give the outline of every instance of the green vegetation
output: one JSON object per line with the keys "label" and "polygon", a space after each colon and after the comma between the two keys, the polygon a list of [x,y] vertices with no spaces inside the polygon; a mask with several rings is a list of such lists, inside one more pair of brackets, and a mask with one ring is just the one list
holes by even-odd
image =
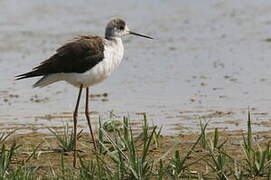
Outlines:
{"label": "green vegetation", "polygon": [[[132,179],[195,179],[216,179],[221,180],[234,179],[238,180],[247,179],[271,179],[271,156],[270,143],[263,144],[255,141],[252,130],[250,113],[248,113],[247,132],[243,135],[239,145],[240,153],[236,154],[232,153],[228,148],[229,144],[227,139],[221,137],[221,132],[217,129],[212,132],[207,133],[207,128],[208,124],[201,124],[201,132],[197,135],[189,146],[183,146],[184,142],[178,141],[165,146],[161,133],[161,129],[156,126],[149,126],[145,114],[140,130],[135,131],[131,125],[129,118],[124,117],[123,120],[118,122],[114,120],[103,123],[100,121],[98,130],[98,141],[99,147],[97,152],[91,147],[91,143],[83,138],[80,131],[79,168],[73,168],[72,164],[69,160],[72,156],[70,152],[73,148],[73,135],[67,126],[64,127],[62,134],[50,129],[56,143],[61,150],[57,152],[46,152],[42,150],[42,146],[43,142],[37,145],[31,145],[32,153],[23,153],[23,145],[17,145],[14,141],[10,142],[10,134],[1,133],[0,166],[0,179],[85,179],[111,179],[115,180]],[[41,165],[36,165],[35,161],[40,160],[49,154],[53,157],[51,161],[46,161]]]}

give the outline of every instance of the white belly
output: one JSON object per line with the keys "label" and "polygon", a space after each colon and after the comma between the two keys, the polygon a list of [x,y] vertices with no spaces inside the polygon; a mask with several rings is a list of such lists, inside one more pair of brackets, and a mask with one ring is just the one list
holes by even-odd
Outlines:
{"label": "white belly", "polygon": [[96,65],[91,69],[83,73],[61,73],[62,79],[75,86],[80,87],[81,84],[83,84],[83,87],[87,87],[101,82],[111,75],[111,73],[120,65],[123,55],[124,49],[123,51],[123,46],[121,40],[114,46],[105,46],[104,53],[104,58],[101,62]]}
{"label": "white belly", "polygon": [[83,84],[83,87],[87,87],[101,82],[111,75],[110,74],[115,70],[115,68],[120,64],[118,63],[111,63],[104,61],[102,61],[90,70],[89,70],[84,73],[64,73],[62,74],[63,80],[64,80],[73,85],[76,86],[80,87],[81,84]]}

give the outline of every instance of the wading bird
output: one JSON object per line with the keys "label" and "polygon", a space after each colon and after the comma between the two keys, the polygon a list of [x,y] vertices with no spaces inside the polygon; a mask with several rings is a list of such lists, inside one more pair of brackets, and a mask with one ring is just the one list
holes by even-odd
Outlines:
{"label": "wading bird", "polygon": [[95,36],[96,35],[85,36],[81,36],[57,49],[56,53],[29,72],[16,76],[16,80],[35,77],[42,76],[32,87],[43,87],[58,81],[65,81],[79,88],[79,92],[76,103],[73,115],[74,125],[74,160],[73,165],[76,166],[76,161],[77,127],[77,122],[78,108],[83,87],[86,88],[85,114],[94,146],[97,151],[97,146],[92,129],[89,114],[88,101],[89,91],[89,87],[94,85],[106,79],[119,65],[123,57],[124,49],[121,37],[130,34],[147,38],[154,39],[151,37],[139,34],[129,30],[125,21],[119,18],[113,18],[107,25],[105,31],[105,37]]}

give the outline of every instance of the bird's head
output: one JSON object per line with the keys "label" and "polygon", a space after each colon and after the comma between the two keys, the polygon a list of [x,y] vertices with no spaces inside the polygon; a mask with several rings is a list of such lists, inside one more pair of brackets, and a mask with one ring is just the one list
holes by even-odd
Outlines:
{"label": "bird's head", "polygon": [[114,18],[108,23],[106,27],[106,31],[105,34],[106,38],[111,39],[109,38],[119,37],[130,34],[147,38],[152,39],[154,38],[144,35],[140,34],[130,31],[126,23],[123,19],[118,18]]}

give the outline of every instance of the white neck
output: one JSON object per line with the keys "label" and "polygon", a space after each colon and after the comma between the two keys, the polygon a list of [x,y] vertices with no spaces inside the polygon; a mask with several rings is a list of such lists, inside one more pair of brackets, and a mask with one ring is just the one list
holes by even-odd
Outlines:
{"label": "white neck", "polygon": [[119,50],[123,51],[123,46],[122,39],[119,37],[113,37],[115,38],[107,39],[107,44],[106,42],[107,45],[112,47],[115,48],[119,49]]}
{"label": "white neck", "polygon": [[123,57],[124,51],[123,43],[122,42],[121,38],[114,37],[116,38],[112,39],[109,39],[111,40],[105,39],[104,60],[104,67],[106,70],[106,72],[110,74],[112,72],[113,72],[116,67],[120,64]]}

